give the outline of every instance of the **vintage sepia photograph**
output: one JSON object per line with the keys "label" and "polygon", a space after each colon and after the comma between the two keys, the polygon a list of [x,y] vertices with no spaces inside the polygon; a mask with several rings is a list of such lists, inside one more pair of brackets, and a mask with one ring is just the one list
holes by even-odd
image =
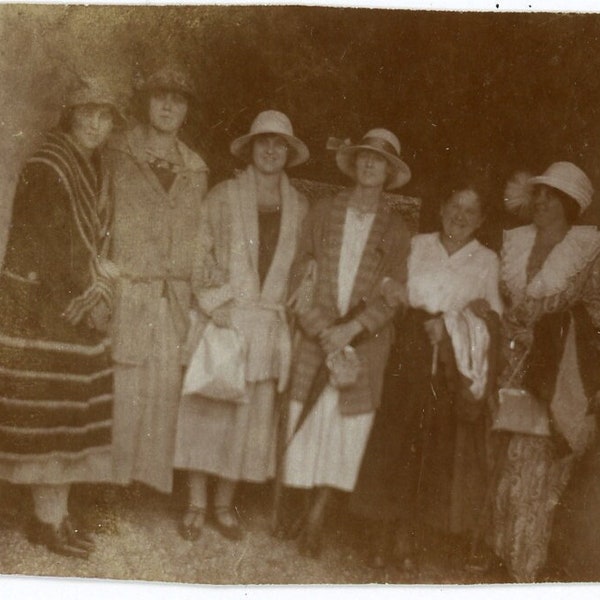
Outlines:
{"label": "vintage sepia photograph", "polygon": [[122,5],[0,4],[0,581],[8,576],[201,585],[518,584],[596,582],[600,581],[600,137],[600,14],[568,12],[473,12],[293,5]]}

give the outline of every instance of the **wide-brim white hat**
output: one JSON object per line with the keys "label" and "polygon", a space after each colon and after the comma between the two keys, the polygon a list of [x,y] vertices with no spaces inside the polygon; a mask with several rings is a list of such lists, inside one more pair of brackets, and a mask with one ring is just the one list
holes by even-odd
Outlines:
{"label": "wide-brim white hat", "polygon": [[273,110],[269,110],[259,113],[252,123],[249,133],[237,138],[231,143],[230,148],[231,153],[235,156],[242,159],[247,160],[249,155],[248,150],[248,146],[257,135],[271,134],[278,135],[285,139],[288,144],[291,151],[286,166],[291,167],[301,164],[307,161],[310,155],[308,148],[301,140],[294,135],[292,124],[289,119],[284,113]]}
{"label": "wide-brim white hat", "polygon": [[561,191],[576,201],[580,208],[580,214],[591,204],[594,191],[591,181],[583,171],[573,163],[564,161],[551,164],[542,175],[536,176],[529,179],[527,183],[530,186],[543,184]]}
{"label": "wide-brim white hat", "polygon": [[378,128],[368,131],[358,144],[342,144],[336,151],[336,162],[341,171],[354,179],[356,175],[355,158],[356,153],[362,150],[368,150],[373,151],[384,156],[392,168],[393,172],[386,184],[386,189],[396,189],[405,185],[411,178],[411,172],[409,167],[400,157],[400,143],[397,137],[387,129]]}

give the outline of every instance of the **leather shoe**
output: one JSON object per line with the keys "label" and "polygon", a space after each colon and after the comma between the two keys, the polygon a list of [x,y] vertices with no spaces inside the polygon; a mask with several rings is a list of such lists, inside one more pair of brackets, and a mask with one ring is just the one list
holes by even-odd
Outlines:
{"label": "leather shoe", "polygon": [[181,537],[187,541],[195,541],[200,537],[205,520],[206,510],[205,508],[189,505],[180,522],[178,530]]}
{"label": "leather shoe", "polygon": [[68,517],[64,519],[58,527],[41,521],[37,517],[33,517],[28,525],[26,533],[28,540],[32,543],[46,546],[51,551],[60,555],[87,559],[89,556],[89,551],[78,545],[74,545],[74,535],[69,526]]}
{"label": "leather shoe", "polygon": [[[227,539],[234,541],[241,541],[244,537],[244,533],[239,521],[237,514],[228,506],[214,507],[214,515],[213,523],[216,530]],[[226,517],[229,523],[224,520]]]}
{"label": "leather shoe", "polygon": [[81,548],[89,552],[95,549],[95,544],[90,534],[83,529],[76,520],[75,520],[70,516],[66,516],[61,526],[64,527],[69,543],[74,546]]}

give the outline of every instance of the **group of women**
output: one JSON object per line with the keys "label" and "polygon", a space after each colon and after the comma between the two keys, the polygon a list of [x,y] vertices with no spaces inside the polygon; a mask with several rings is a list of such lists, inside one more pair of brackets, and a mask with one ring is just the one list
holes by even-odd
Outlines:
{"label": "group of women", "polygon": [[[309,152],[285,114],[270,109],[256,116],[248,133],[232,141],[230,150],[246,167],[208,192],[207,165],[177,137],[197,99],[191,80],[178,69],[165,68],[150,75],[137,94],[137,125],[128,129],[111,86],[99,79],[86,80],[68,97],[59,124],[20,172],[0,284],[0,479],[31,486],[34,512],[25,529],[28,539],[61,554],[86,558],[95,546],[92,535],[68,510],[71,483],[140,483],[171,493],[174,469],[186,470],[190,499],[177,527],[184,540],[196,541],[208,519],[224,537],[239,541],[245,533],[234,503],[238,482],[264,483],[275,477],[285,488],[275,534],[298,537],[301,553],[318,556],[331,491],[349,492],[349,509],[369,524],[373,564],[381,566],[394,559],[410,569],[428,531],[462,534],[490,547],[517,581],[535,581],[546,561],[554,512],[576,463],[594,445],[600,300],[600,233],[575,222],[592,201],[593,189],[587,176],[572,163],[554,163],[540,176],[521,179],[519,210],[531,223],[505,232],[501,259],[475,239],[486,214],[486,195],[474,180],[456,184],[440,208],[441,231],[412,236],[382,193],[402,187],[412,178],[396,136],[386,129],[370,129],[358,143],[340,142],[335,155],[338,168],[353,181],[352,187],[310,205],[289,181],[285,171],[308,160]],[[235,397],[181,390],[186,368],[211,330],[234,331],[242,340],[243,390]],[[300,510],[288,510],[292,490],[301,497]]]}

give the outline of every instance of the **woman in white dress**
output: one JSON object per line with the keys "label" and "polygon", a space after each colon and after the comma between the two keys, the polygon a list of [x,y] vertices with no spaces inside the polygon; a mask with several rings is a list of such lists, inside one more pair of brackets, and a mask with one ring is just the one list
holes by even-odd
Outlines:
{"label": "woman in white dress", "polygon": [[237,541],[244,536],[233,502],[238,481],[262,483],[272,476],[272,442],[276,423],[275,402],[276,389],[286,386],[291,344],[284,308],[288,290],[289,273],[298,245],[307,202],[290,183],[284,169],[304,163],[310,154],[303,142],[295,136],[288,116],[270,109],[259,114],[253,122],[249,133],[231,142],[231,154],[247,162],[247,167],[233,179],[218,184],[208,193],[198,236],[198,248],[194,258],[193,290],[199,309],[197,334],[210,322],[219,327],[234,328],[244,337],[246,393],[235,402],[208,398],[200,395],[184,395],[179,410],[176,445],[175,467],[189,471],[190,503],[178,529],[185,540],[198,539],[204,524],[208,502],[207,493],[208,475],[216,478],[212,520],[216,529],[227,538]]}
{"label": "woman in white dress", "polygon": [[[309,262],[316,266],[316,279],[311,307],[298,317],[301,335],[295,358],[290,390],[289,444],[284,458],[283,479],[285,485],[315,492],[306,517],[299,545],[302,553],[317,555],[321,548],[321,535],[325,508],[332,488],[348,492],[353,489],[380,395],[384,368],[393,336],[391,321],[396,307],[387,303],[380,292],[384,278],[405,281],[409,233],[399,213],[393,212],[383,198],[383,190],[400,188],[410,180],[410,169],[400,158],[400,143],[394,134],[384,129],[372,129],[355,145],[344,144],[337,150],[336,159],[340,169],[355,180],[355,186],[323,201],[313,210],[303,237],[304,248],[299,259],[300,270]],[[356,376],[356,381],[328,379],[328,368],[337,373],[336,365]]]}

